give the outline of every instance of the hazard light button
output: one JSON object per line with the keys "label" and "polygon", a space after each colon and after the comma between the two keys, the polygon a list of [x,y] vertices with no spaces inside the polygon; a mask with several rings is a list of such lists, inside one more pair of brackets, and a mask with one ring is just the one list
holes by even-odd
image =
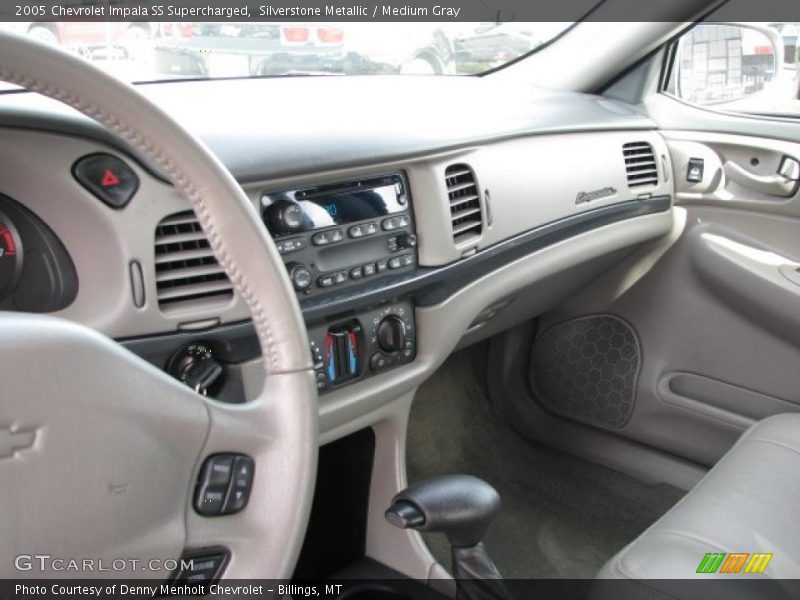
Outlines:
{"label": "hazard light button", "polygon": [[130,167],[120,159],[112,155],[103,153],[98,153],[81,157],[73,166],[73,175],[84,187],[110,207],[120,209],[126,206],[136,192],[139,186],[139,179]]}

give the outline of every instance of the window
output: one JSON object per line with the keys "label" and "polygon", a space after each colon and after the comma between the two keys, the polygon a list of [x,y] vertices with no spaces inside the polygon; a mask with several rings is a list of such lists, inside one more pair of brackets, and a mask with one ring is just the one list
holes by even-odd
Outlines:
{"label": "window", "polygon": [[571,26],[572,22],[527,23],[423,22],[311,22],[297,21],[275,22],[88,22],[59,21],[26,23],[0,23],[0,28],[11,30],[81,55],[103,69],[128,81],[137,81],[264,76],[409,74],[416,75],[477,75],[502,66],[547,44]]}
{"label": "window", "polygon": [[800,81],[798,65],[798,38],[800,23],[705,23],[697,26],[680,38],[673,47],[673,65],[665,91],[686,102],[723,111],[800,117]]}

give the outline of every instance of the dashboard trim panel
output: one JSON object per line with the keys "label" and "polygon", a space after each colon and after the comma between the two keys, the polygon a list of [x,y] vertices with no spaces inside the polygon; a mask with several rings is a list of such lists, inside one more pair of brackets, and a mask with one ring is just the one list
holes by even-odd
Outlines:
{"label": "dashboard trim panel", "polygon": [[400,297],[414,296],[417,306],[431,306],[441,302],[463,287],[505,264],[548,246],[590,231],[595,228],[631,218],[667,211],[673,205],[671,196],[664,195],[626,201],[591,210],[545,224],[442,267],[420,267],[410,273],[382,278],[378,284],[301,301],[301,308],[306,322],[312,322],[330,316]]}
{"label": "dashboard trim panel", "polygon": [[[629,219],[668,211],[672,205],[671,195],[631,200],[595,209],[549,223],[486,249],[459,261],[441,267],[417,269],[414,273],[383,278],[381,285],[342,294],[334,294],[301,302],[302,313],[307,323],[319,322],[331,317],[394,299],[414,297],[418,307],[430,306],[440,303],[464,287],[494,270],[527,255],[603,226],[621,222]],[[249,320],[220,326],[201,332],[181,332],[124,338],[118,341],[129,350],[156,364],[181,345],[200,338],[224,342],[232,349],[239,346],[237,361],[255,358],[257,345],[250,344],[240,345],[250,337],[255,338],[255,332]]]}

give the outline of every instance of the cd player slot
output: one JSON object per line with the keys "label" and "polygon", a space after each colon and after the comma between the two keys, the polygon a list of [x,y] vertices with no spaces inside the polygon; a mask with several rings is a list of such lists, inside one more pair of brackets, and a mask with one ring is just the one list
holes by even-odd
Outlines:
{"label": "cd player slot", "polygon": [[361,191],[367,189],[393,185],[397,186],[398,193],[403,193],[402,180],[398,177],[384,177],[380,178],[329,186],[300,190],[295,193],[296,200],[308,200],[322,196],[337,195]]}

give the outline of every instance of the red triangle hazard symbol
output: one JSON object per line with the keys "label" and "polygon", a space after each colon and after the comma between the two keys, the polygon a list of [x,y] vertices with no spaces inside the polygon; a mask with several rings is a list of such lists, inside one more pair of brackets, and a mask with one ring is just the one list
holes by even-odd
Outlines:
{"label": "red triangle hazard symbol", "polygon": [[109,187],[117,185],[121,182],[119,179],[110,169],[106,169],[102,179],[101,184],[104,187]]}

